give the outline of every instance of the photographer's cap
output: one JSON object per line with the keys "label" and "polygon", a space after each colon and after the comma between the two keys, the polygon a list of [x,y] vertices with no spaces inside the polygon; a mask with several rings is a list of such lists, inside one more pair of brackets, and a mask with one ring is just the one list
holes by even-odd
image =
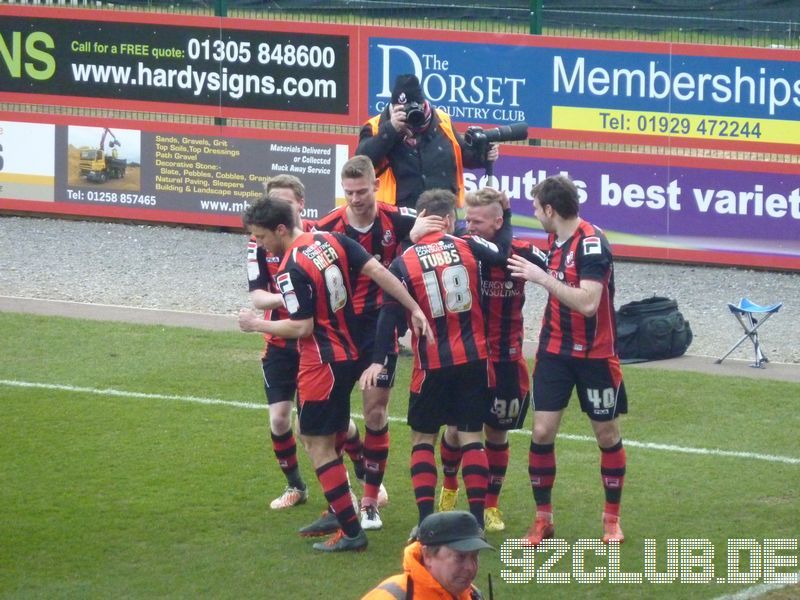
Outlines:
{"label": "photographer's cap", "polygon": [[417,538],[420,543],[425,546],[434,546],[445,545],[458,552],[468,552],[494,548],[486,542],[483,531],[480,527],[476,519],[471,513],[464,511],[451,511],[435,513],[426,517],[419,526]]}
{"label": "photographer's cap", "polygon": [[397,77],[392,90],[391,104],[404,104],[410,102],[416,102],[421,104],[425,101],[419,80],[414,74],[402,74]]}

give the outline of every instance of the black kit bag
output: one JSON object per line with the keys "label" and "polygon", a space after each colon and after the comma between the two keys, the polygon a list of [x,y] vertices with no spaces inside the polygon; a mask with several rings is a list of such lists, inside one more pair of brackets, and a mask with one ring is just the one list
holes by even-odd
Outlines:
{"label": "black kit bag", "polygon": [[683,355],[691,344],[693,336],[689,322],[685,320],[678,308],[677,301],[664,297],[655,296],[623,305],[616,313],[617,347],[620,360],[641,361],[671,358]]}

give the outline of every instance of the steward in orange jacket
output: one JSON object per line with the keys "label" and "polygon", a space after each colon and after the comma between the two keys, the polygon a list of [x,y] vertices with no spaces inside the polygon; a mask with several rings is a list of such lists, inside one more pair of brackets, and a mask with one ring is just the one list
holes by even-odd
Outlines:
{"label": "steward in orange jacket", "polygon": [[485,540],[475,517],[466,511],[452,511],[432,514],[425,518],[419,527],[418,540],[405,548],[403,564],[404,573],[387,578],[361,599],[365,600],[483,600],[482,593],[471,583],[477,574],[479,550],[491,547]]}

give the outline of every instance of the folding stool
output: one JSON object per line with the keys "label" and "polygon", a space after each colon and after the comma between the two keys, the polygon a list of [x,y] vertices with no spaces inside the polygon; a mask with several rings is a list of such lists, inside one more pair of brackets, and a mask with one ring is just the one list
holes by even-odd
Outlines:
{"label": "folding stool", "polygon": [[745,333],[722,357],[715,361],[718,365],[748,338],[753,343],[755,355],[755,362],[749,366],[756,368],[764,368],[764,363],[769,362],[762,350],[759,340],[758,329],[773,315],[782,307],[783,303],[778,303],[765,306],[758,305],[745,298],[741,298],[738,304],[729,303],[728,308],[738,321]]}

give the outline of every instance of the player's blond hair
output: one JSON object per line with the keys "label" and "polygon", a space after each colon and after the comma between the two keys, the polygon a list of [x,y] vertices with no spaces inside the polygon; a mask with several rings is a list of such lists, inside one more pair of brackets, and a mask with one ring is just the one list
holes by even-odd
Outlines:
{"label": "player's blond hair", "polygon": [[496,203],[502,208],[508,200],[505,193],[489,187],[485,187],[474,191],[468,192],[465,196],[465,202],[466,206],[471,207],[487,206]]}

